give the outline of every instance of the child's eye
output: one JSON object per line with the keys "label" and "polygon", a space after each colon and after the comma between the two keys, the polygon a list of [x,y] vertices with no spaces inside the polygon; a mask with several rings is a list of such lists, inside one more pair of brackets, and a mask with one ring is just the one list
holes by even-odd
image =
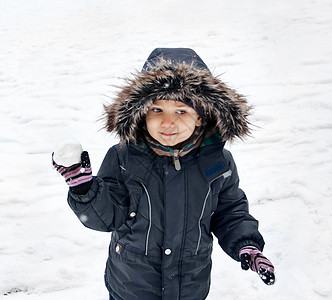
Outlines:
{"label": "child's eye", "polygon": [[151,111],[157,113],[161,112],[162,110],[158,108],[151,108]]}
{"label": "child's eye", "polygon": [[184,110],[177,110],[176,113],[181,115],[186,114],[186,111]]}

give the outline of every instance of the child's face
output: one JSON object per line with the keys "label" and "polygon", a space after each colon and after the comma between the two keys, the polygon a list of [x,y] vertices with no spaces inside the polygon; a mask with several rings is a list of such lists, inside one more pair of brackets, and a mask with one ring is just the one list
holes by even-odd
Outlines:
{"label": "child's face", "polygon": [[150,135],[161,144],[167,146],[173,146],[186,140],[193,134],[195,127],[201,125],[201,119],[195,110],[182,102],[171,100],[157,100],[152,104],[147,113],[146,120],[147,129]]}

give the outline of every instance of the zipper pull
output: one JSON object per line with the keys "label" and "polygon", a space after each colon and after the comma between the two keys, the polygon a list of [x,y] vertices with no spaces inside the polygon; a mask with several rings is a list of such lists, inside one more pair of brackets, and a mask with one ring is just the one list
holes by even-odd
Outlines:
{"label": "zipper pull", "polygon": [[174,162],[175,170],[177,171],[181,170],[181,165],[180,164],[179,157],[174,157]]}
{"label": "zipper pull", "polygon": [[177,171],[181,170],[181,166],[179,158],[180,157],[180,153],[184,150],[175,150],[172,152],[171,153],[173,157],[173,160],[175,168],[176,172]]}

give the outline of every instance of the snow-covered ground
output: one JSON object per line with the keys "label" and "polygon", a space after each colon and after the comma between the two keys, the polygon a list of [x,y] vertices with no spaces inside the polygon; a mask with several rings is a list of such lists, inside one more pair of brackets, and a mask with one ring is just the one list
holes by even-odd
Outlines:
{"label": "snow-covered ground", "polygon": [[251,121],[256,126],[250,139],[227,146],[235,156],[241,179],[241,185],[250,200],[252,214],[260,220],[260,229],[266,240],[265,255],[275,263],[277,282],[273,287],[265,286],[254,272],[245,272],[215,245],[212,284],[208,300],[236,300],[332,299],[332,223],[332,137],[331,133],[332,125],[332,2],[328,0],[240,0],[236,1],[218,0],[203,1],[197,0],[138,0],[134,1],[90,0],[0,0],[0,299],[15,299],[48,300],[61,299],[102,300],[108,297],[103,284],[103,274],[110,234],[91,231],[80,224],[66,203],[67,186],[51,167],[51,153],[59,139],[74,137],[82,142],[85,149],[89,151],[95,174],[108,148],[117,140],[101,129],[102,104],[107,102],[115,90],[114,86],[135,69],[140,69],[150,52],[157,47],[191,47],[198,53],[216,75],[247,96],[255,108]]}

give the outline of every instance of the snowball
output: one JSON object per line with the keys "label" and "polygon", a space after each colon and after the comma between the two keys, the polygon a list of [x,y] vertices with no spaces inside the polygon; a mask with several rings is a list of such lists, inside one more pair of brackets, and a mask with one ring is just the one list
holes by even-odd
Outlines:
{"label": "snowball", "polygon": [[81,156],[82,150],[83,152],[82,146],[79,142],[75,141],[69,141],[71,142],[66,141],[58,144],[54,152],[54,161],[59,165],[61,165],[67,167],[81,162]]}

